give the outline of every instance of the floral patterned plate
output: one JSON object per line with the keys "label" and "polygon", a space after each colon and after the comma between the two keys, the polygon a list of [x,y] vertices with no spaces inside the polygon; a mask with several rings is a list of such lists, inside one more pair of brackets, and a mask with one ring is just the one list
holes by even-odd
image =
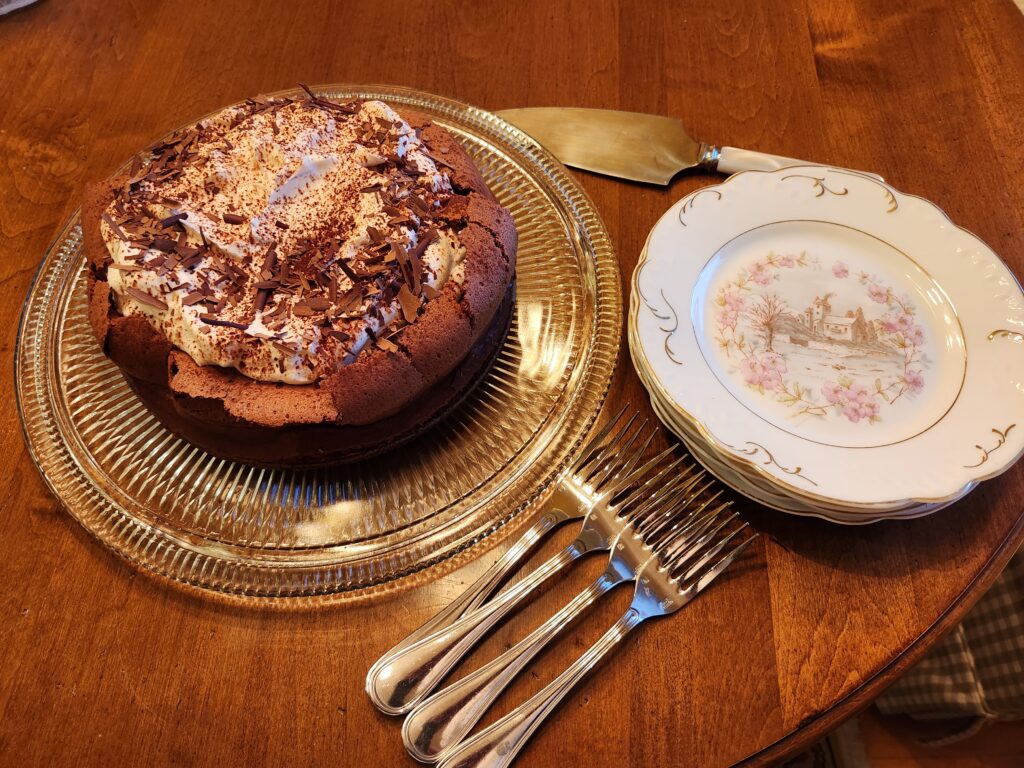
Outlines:
{"label": "floral patterned plate", "polygon": [[[749,465],[729,463],[728,457],[714,452],[702,436],[676,415],[671,404],[663,401],[657,387],[634,355],[635,364],[641,380],[648,389],[654,411],[663,424],[680,438],[693,458],[715,477],[741,494],[767,507],[796,515],[816,517],[840,524],[863,524],[893,519],[908,519],[928,515],[956,501],[960,497],[954,497],[935,503],[914,503],[908,506],[896,508],[881,506],[848,506],[834,503],[822,504],[785,494],[783,490],[765,481],[763,477],[747,471]],[[639,346],[632,328],[629,337],[630,349],[634,350]]]}
{"label": "floral patterned plate", "polygon": [[1024,451],[1024,425],[1015,426],[1024,409],[1024,358],[1013,344],[1024,341],[1024,296],[1014,276],[991,249],[932,204],[856,172],[818,166],[799,166],[772,172],[745,172],[689,195],[670,209],[654,228],[634,276],[630,331],[635,359],[664,404],[726,462],[775,491],[817,507],[885,511],[950,502],[1012,464]]}

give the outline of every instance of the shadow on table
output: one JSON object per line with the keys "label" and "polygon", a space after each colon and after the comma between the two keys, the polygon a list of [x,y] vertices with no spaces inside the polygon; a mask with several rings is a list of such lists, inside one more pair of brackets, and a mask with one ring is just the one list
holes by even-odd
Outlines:
{"label": "shadow on table", "polygon": [[940,569],[977,568],[978,562],[971,555],[981,541],[996,542],[1005,534],[1006,514],[998,514],[998,508],[1015,503],[1012,498],[1012,482],[1004,478],[998,478],[984,483],[963,499],[947,508],[924,517],[904,521],[892,520],[863,525],[840,525],[819,519],[792,515],[764,507],[737,494],[737,506],[743,518],[770,540],[789,553],[845,571],[876,576],[901,576],[909,573]]}

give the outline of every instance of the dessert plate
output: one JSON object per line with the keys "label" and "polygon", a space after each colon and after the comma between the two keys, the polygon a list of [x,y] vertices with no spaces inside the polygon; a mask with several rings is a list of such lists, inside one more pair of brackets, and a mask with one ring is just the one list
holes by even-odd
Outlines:
{"label": "dessert plate", "polygon": [[385,457],[341,467],[300,470],[261,469],[213,458],[167,432],[143,406],[97,346],[86,317],[85,272],[78,218],[73,216],[45,256],[23,309],[16,356],[16,392],[28,446],[51,490],[88,531],[132,562],[170,578],[219,592],[263,598],[298,598],[331,594],[349,597],[404,581],[488,536],[536,504],[589,430],[605,396],[617,356],[621,322],[621,298],[616,258],[606,231],[589,198],[558,162],[525,134],[488,112],[419,91],[385,86],[323,86],[316,90],[333,99],[378,99],[427,114],[459,137],[501,203],[512,211],[519,233],[517,300],[507,341],[487,376],[455,412],[429,432]]}
{"label": "dessert plate", "polygon": [[864,175],[821,166],[801,166],[773,172],[741,172],[720,185],[704,188],[681,200],[656,224],[633,280],[630,338],[634,359],[652,392],[691,436],[699,434],[712,454],[779,494],[843,515],[867,509],[879,516],[931,511],[962,496],[979,482],[1008,468],[1024,450],[1024,426],[1016,426],[1024,404],[1024,358],[1014,344],[1024,340],[1024,297],[1013,274],[981,240],[953,224],[936,206]]}
{"label": "dessert plate", "polygon": [[[734,490],[765,506],[792,514],[819,518],[838,524],[864,524],[889,519],[907,519],[927,515],[952,503],[957,497],[937,503],[920,503],[898,508],[858,507],[819,504],[789,495],[766,481],[763,476],[750,474],[744,464],[732,465],[727,457],[716,453],[700,434],[695,432],[675,414],[671,405],[662,401],[648,374],[636,363],[638,375],[649,392],[653,411],[665,426],[679,437],[690,454],[709,472]],[[636,348],[635,338],[631,332],[629,340],[631,350]]]}

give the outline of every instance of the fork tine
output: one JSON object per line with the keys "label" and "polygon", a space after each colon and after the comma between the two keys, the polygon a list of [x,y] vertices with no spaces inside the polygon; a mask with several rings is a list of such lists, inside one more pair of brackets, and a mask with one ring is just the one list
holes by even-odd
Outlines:
{"label": "fork tine", "polygon": [[593,478],[604,469],[617,467],[624,450],[631,445],[646,424],[646,420],[640,423],[638,428],[630,433],[640,415],[634,413],[626,422],[598,451],[590,460],[580,467],[576,474],[579,481],[592,483]]}
{"label": "fork tine", "polygon": [[[608,438],[600,445],[576,468],[575,473],[584,482],[598,469],[613,459],[620,452],[623,441],[629,439],[628,436],[639,418],[639,413],[634,412],[610,434]],[[641,428],[646,422],[641,423]]]}
{"label": "fork tine", "polygon": [[[694,542],[701,537],[717,522],[721,520],[722,516],[731,505],[731,501],[722,502],[709,511],[705,512],[722,492],[718,491],[710,498],[700,504],[692,515],[696,518],[679,531],[674,530],[664,533],[658,540],[659,544],[664,550],[667,556],[674,556],[682,546],[689,548],[695,546]],[[728,519],[732,519],[737,513],[734,512]]]}
{"label": "fork tine", "polygon": [[[567,471],[571,473],[576,473],[591,456],[596,451],[598,447],[609,435],[626,412],[629,407],[628,403],[623,406],[580,451],[578,455],[569,466]],[[635,411],[628,423],[631,423],[638,415]],[[618,438],[613,438],[613,442]]]}
{"label": "fork tine", "polygon": [[644,434],[648,422],[645,418],[633,433],[619,445],[614,446],[615,450],[608,455],[603,465],[590,471],[588,475],[582,479],[596,489],[600,487],[605,481],[609,477],[631,469],[628,463],[624,466],[622,456],[631,456],[633,462],[638,461],[644,451],[654,437],[654,432],[648,433],[642,446],[638,449],[634,447],[636,443]]}
{"label": "fork tine", "polygon": [[675,488],[672,497],[663,504],[661,509],[639,521],[636,527],[637,533],[645,537],[649,534],[659,530],[665,525],[677,519],[679,513],[686,508],[704,489],[692,490],[704,478],[706,471],[701,469],[696,475],[684,478],[685,482],[683,482]]}
{"label": "fork tine", "polygon": [[606,484],[595,489],[611,498],[635,483],[639,479],[644,477],[663,461],[674,453],[674,447],[667,448],[640,466],[636,466],[642,457],[643,453],[649,445],[655,433],[652,433],[644,444],[624,466],[621,471],[616,473],[606,480]]}
{"label": "fork tine", "polygon": [[688,475],[692,469],[692,465],[685,465],[681,472],[673,476],[663,483],[662,479],[685,461],[686,457],[682,456],[669,463],[630,492],[628,496],[617,504],[620,516],[626,516],[635,517],[648,508],[656,500],[664,500],[665,496],[671,494]]}
{"label": "fork tine", "polygon": [[[611,479],[620,478],[630,474],[643,457],[656,433],[651,431],[635,448],[633,443],[643,432],[643,428],[647,426],[647,422],[645,418],[636,433],[623,445],[622,450],[618,451],[616,456],[612,457],[602,471],[599,472],[588,480],[595,490],[600,491],[605,482]],[[624,463],[620,457],[625,455],[627,451],[632,452]]]}
{"label": "fork tine", "polygon": [[[669,510],[666,514],[654,517],[647,522],[638,533],[653,546],[661,544],[676,533],[681,520],[688,521],[698,519],[709,505],[722,491],[717,491],[712,497],[704,501],[698,506],[680,517],[681,513],[710,488],[714,485],[714,480],[709,480],[694,490],[694,485],[704,476],[703,472],[684,488],[685,498],[677,499],[676,507]],[[690,522],[684,522],[683,526],[689,526]]]}
{"label": "fork tine", "polygon": [[[677,545],[672,553],[666,553],[666,559],[672,562],[671,570],[676,573],[681,581],[690,579],[734,537],[737,533],[745,528],[745,524],[728,534],[724,539],[714,543],[717,535],[738,516],[735,512],[723,519],[711,530],[701,534],[698,540],[683,543],[682,547]],[[691,567],[690,562],[699,556],[699,558]],[[711,548],[705,549],[709,544]]]}
{"label": "fork tine", "polygon": [[736,560],[750,544],[761,535],[755,532],[754,534],[737,546],[703,574],[695,584],[687,589],[692,591],[692,595],[696,595],[700,592]]}
{"label": "fork tine", "polygon": [[648,510],[648,514],[634,524],[634,531],[650,548],[655,548],[658,543],[658,534],[667,526],[677,526],[700,512],[687,511],[696,494],[692,492],[693,485],[700,478],[691,478],[674,491],[671,497],[656,508]]}
{"label": "fork tine", "polygon": [[699,539],[719,519],[721,514],[732,502],[726,502],[709,511],[705,511],[710,504],[710,500],[703,503],[680,521],[676,521],[671,529],[659,531],[657,535],[648,536],[645,540],[651,548],[663,553],[663,558],[667,561],[674,557],[682,547],[693,548],[695,540]]}
{"label": "fork tine", "polygon": [[631,494],[631,499],[635,497],[635,502],[619,505],[617,513],[620,518],[625,520],[632,525],[635,534],[637,530],[637,526],[649,516],[667,508],[672,505],[674,496],[685,479],[685,474],[670,480],[646,495],[642,493],[648,490],[644,487]]}

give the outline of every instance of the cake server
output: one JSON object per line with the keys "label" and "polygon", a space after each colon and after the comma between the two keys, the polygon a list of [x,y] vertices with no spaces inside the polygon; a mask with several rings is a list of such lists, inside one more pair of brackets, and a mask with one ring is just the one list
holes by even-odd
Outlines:
{"label": "cake server", "polygon": [[672,118],[642,113],[583,108],[552,107],[511,109],[496,112],[499,116],[529,134],[566,165],[602,174],[641,182],[666,185],[682,170],[698,167],[710,172],[730,174],[742,171],[771,171],[790,166],[812,164],[801,160],[731,147],[721,147],[696,141],[689,136],[681,121]]}

